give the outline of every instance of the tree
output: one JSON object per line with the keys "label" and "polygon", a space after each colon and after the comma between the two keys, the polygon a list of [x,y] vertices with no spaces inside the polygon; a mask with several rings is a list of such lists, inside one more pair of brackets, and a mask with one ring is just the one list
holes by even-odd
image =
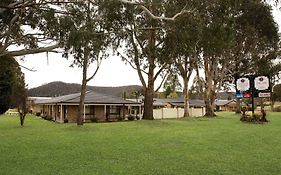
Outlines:
{"label": "tree", "polygon": [[281,84],[277,84],[273,86],[272,94],[271,103],[271,107],[272,109],[270,110],[273,110],[274,106],[274,103],[277,101],[281,102]]}
{"label": "tree", "polygon": [[[101,62],[101,60],[107,56],[106,51],[106,36],[103,24],[105,22],[100,20],[99,11],[100,13],[99,4],[92,1],[81,1],[80,3],[72,4],[66,4],[64,7],[68,13],[73,15],[67,15],[60,18],[61,23],[60,27],[61,35],[60,41],[63,46],[65,50],[63,56],[67,58],[73,56],[74,58],[73,65],[77,65],[83,69],[83,74],[81,89],[81,93],[78,111],[77,118],[77,125],[83,125],[83,117],[84,105],[86,90],[87,83],[94,78],[99,69]],[[94,62],[96,62],[96,67],[93,74],[88,77],[88,69],[89,65]]]}
{"label": "tree", "polygon": [[[174,22],[166,24],[169,26],[167,32],[164,42],[164,46],[165,50],[164,55],[169,58],[171,63],[177,70],[183,81],[184,110],[184,117],[189,117],[189,95],[188,91],[189,87],[188,88],[189,83],[194,67],[197,55],[197,43],[200,38],[200,31],[201,31],[198,19],[197,14],[196,10],[194,15],[187,14],[183,14],[177,18]],[[173,10],[177,10],[181,9],[184,5],[190,8],[196,8],[199,6],[198,2],[191,1],[187,4],[182,1],[169,1],[169,10],[168,10],[171,14]]]}
{"label": "tree", "polygon": [[189,90],[189,95],[190,99],[202,99],[203,101],[204,97],[204,91],[203,86],[204,80],[199,76],[195,76],[195,79],[194,77],[193,82],[191,88]]}
{"label": "tree", "polygon": [[0,114],[2,114],[4,113],[10,108],[11,104],[12,89],[14,81],[14,73],[13,69],[15,66],[13,60],[10,58],[12,57],[4,56],[2,58],[1,56],[0,73]]}
{"label": "tree", "polygon": [[223,84],[228,81],[229,83],[231,76],[239,72],[238,70],[250,73],[254,73],[258,72],[256,66],[263,67],[264,65],[256,64],[261,60],[271,62],[268,56],[275,50],[278,39],[277,34],[276,25],[273,20],[269,7],[260,1],[216,1],[210,8],[206,8],[206,10],[203,14],[203,22],[204,26],[203,35],[204,40],[200,39],[200,59],[199,66],[204,69],[205,89],[206,116],[214,116],[213,106],[217,91],[221,89]]}
{"label": "tree", "polygon": [[119,23],[115,24],[113,29],[119,35],[119,39],[116,45],[126,50],[125,52],[117,51],[120,56],[134,68],[135,68],[138,73],[141,82],[144,88],[145,93],[144,104],[144,110],[143,119],[153,119],[153,98],[155,90],[157,91],[161,87],[155,88],[155,80],[162,75],[164,77],[162,83],[165,79],[166,75],[165,70],[167,70],[169,64],[166,56],[163,56],[164,49],[162,44],[166,35],[166,22],[173,21],[181,15],[187,13],[191,12],[185,8],[184,3],[180,12],[178,13],[174,11],[171,16],[171,12],[167,13],[167,7],[168,1],[161,1],[161,4],[158,0],[137,1],[127,1],[121,0],[120,3],[112,2],[114,5],[107,3],[108,6],[114,6],[114,8],[105,12],[109,16],[115,18],[115,21],[119,21]]}
{"label": "tree", "polygon": [[170,73],[167,77],[165,81],[163,87],[164,85],[165,92],[164,90],[165,96],[165,98],[170,97],[170,98],[173,97],[178,96],[174,94],[177,94],[177,92],[181,91],[182,87],[179,81],[178,76],[176,73],[172,72],[170,72]]}
{"label": "tree", "polygon": [[[58,42],[59,33],[56,27],[58,22],[56,16],[56,15],[65,13],[64,11],[60,10],[57,6],[64,3],[68,3],[68,1],[63,1],[43,0],[39,2],[32,0],[19,1],[15,0],[3,0],[0,4],[1,9],[0,10],[0,56],[6,55],[15,56],[20,56],[44,52],[51,51],[59,47],[59,40]],[[11,50],[10,47],[16,45],[21,49]]]}
{"label": "tree", "polygon": [[0,68],[0,114],[2,114],[6,112],[9,108],[17,108],[19,112],[20,118],[20,122],[21,126],[23,126],[26,113],[27,113],[26,104],[27,97],[25,84],[24,77],[23,73],[22,73],[19,65],[15,59],[13,57],[9,56],[2,56],[1,58],[0,56],[1,61]]}

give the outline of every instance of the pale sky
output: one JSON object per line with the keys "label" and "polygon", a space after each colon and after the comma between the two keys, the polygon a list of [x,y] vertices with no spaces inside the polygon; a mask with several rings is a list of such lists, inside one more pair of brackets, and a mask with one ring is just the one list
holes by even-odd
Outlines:
{"label": "pale sky", "polygon": [[[81,84],[82,78],[82,69],[76,67],[74,68],[68,67],[71,65],[71,61],[64,58],[62,58],[60,54],[49,53],[48,58],[46,53],[41,53],[43,54],[29,55],[24,57],[23,61],[19,61],[20,64],[28,68],[34,68],[37,72],[32,72],[22,68],[23,73],[25,74],[25,78],[28,88],[32,88],[55,81],[62,81],[68,83],[76,83]],[[95,86],[112,86],[135,85],[141,85],[139,78],[136,71],[128,65],[126,65],[120,58],[115,56],[111,56],[102,62],[101,66],[95,78],[88,83],[88,85]],[[280,28],[281,24],[281,10],[274,10],[273,13],[275,20],[279,26],[279,32],[281,32]],[[93,69],[90,66],[89,74]]]}

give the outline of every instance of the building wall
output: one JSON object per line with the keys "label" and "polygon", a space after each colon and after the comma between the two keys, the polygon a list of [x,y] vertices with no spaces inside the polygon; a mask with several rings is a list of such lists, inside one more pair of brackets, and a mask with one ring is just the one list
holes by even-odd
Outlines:
{"label": "building wall", "polygon": [[[153,114],[155,119],[160,119],[177,118],[182,118],[184,113],[184,109],[182,108],[163,108],[161,109],[155,109],[153,110]],[[189,113],[191,117],[199,117],[204,115],[205,113],[205,108],[201,107],[203,108],[190,108]]]}
{"label": "building wall", "polygon": [[99,120],[103,120],[101,121],[105,120],[105,113],[104,108],[106,107],[102,106],[95,106],[95,117]]}
{"label": "building wall", "polygon": [[78,107],[79,106],[69,105],[67,107],[66,105],[67,111],[66,117],[68,120],[68,122],[75,122],[77,121],[77,117]]}

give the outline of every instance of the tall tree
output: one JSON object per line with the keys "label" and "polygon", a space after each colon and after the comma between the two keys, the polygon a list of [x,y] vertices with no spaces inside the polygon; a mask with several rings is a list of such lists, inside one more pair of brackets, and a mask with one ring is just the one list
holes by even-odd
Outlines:
{"label": "tall tree", "polygon": [[[200,38],[201,29],[199,28],[201,27],[197,17],[197,11],[194,11],[194,15],[187,14],[183,14],[174,21],[167,24],[168,28],[166,36],[164,42],[164,46],[165,50],[164,55],[169,58],[171,63],[177,70],[179,74],[182,78],[183,85],[184,107],[184,117],[189,117],[189,95],[188,91],[189,87],[188,87],[191,76],[194,69],[194,64],[196,60],[197,54],[197,43]],[[191,1],[187,4],[184,2],[179,0],[177,1],[169,1],[167,7],[167,12],[171,13],[175,10],[179,10],[184,6],[191,8],[198,8],[199,3],[195,1]]]}
{"label": "tall tree", "polygon": [[[105,22],[100,19],[100,11],[98,2],[94,1],[81,1],[80,3],[72,4],[66,4],[64,7],[69,14],[60,18],[61,24],[60,28],[61,34],[61,44],[64,46],[65,52],[63,56],[67,58],[73,56],[74,58],[73,65],[76,65],[82,68],[82,80],[80,101],[78,110],[77,119],[77,125],[83,125],[83,119],[84,103],[85,99],[87,82],[93,79],[99,69],[102,59],[107,56],[106,51],[106,36],[103,24]],[[96,62],[95,66],[95,70],[91,71],[94,73],[90,76],[88,76],[88,69],[91,63]]]}
{"label": "tall tree", "polygon": [[[122,46],[125,52],[119,51],[119,55],[133,67],[137,71],[145,92],[144,105],[144,110],[143,119],[153,119],[153,98],[155,89],[160,89],[155,87],[155,82],[158,77],[163,74],[163,72],[167,67],[169,63],[164,59],[168,59],[163,56],[163,41],[166,35],[165,23],[168,21],[174,21],[176,18],[185,13],[191,13],[183,5],[181,11],[168,14],[166,11],[166,5],[168,1],[149,0],[139,1],[125,1],[121,0],[119,4],[115,4],[113,9],[106,11],[108,16],[112,16],[120,22],[115,27],[115,31],[118,31],[119,37],[122,42],[117,42],[118,46]],[[114,6],[111,4],[107,3],[108,6]]]}
{"label": "tall tree", "polygon": [[230,76],[237,74],[239,70],[245,74],[257,72],[256,63],[260,60],[271,62],[268,57],[275,48],[278,40],[276,26],[274,22],[268,6],[260,1],[217,1],[203,12],[203,21],[206,27],[204,28],[203,35],[204,40],[200,40],[201,51],[200,62],[204,71],[205,85],[205,90],[206,116],[214,116],[213,106],[217,91],[222,87],[223,83],[230,80]]}

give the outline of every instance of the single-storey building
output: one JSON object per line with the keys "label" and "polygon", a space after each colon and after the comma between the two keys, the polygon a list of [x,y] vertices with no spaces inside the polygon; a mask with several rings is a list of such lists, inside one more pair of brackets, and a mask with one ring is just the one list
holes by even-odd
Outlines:
{"label": "single-storey building", "polygon": [[[221,111],[235,111],[236,109],[236,99],[228,100],[217,100],[219,99],[215,100],[215,102],[216,110]],[[243,102],[242,103],[241,101],[240,106],[248,106]]]}
{"label": "single-storey building", "polygon": [[[98,93],[91,91],[86,93],[85,99],[85,103],[83,109],[83,116],[85,122],[94,120],[101,121],[111,121],[119,119],[124,119],[133,112],[132,111],[136,112],[136,108],[139,113],[141,113],[141,103],[125,100],[120,98]],[[38,110],[33,112],[37,113],[41,113],[41,116],[48,117],[55,121],[60,122],[68,121],[69,122],[76,122],[80,98],[80,93],[73,94],[57,97],[50,99],[42,100],[42,99],[33,101],[36,108]]]}

